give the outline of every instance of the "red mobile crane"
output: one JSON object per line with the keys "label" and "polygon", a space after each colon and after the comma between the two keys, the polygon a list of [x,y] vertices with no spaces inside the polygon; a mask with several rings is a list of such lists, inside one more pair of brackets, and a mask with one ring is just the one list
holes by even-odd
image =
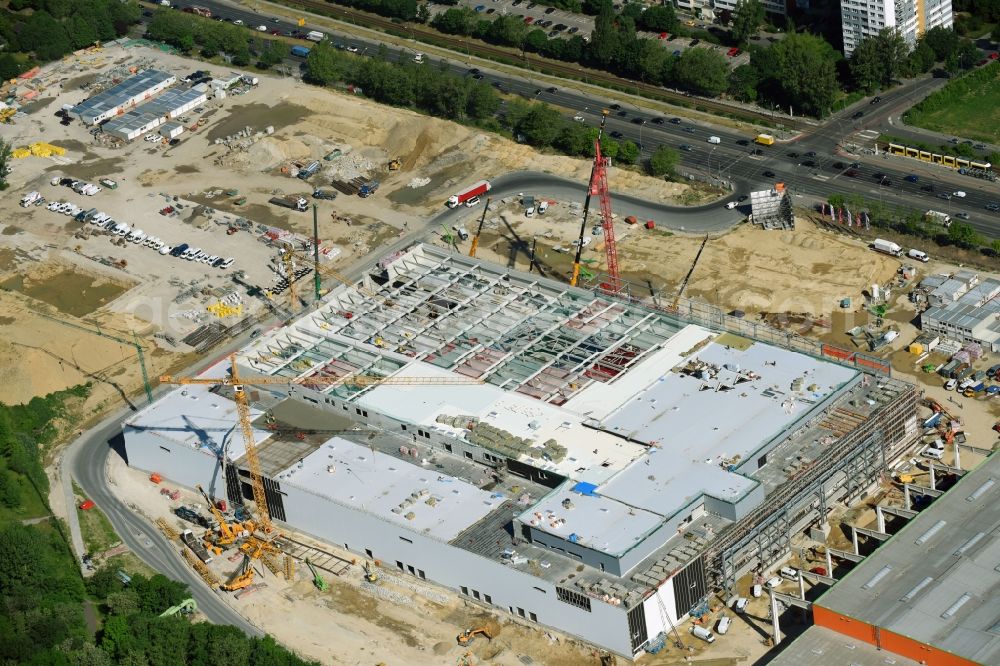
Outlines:
{"label": "red mobile crane", "polygon": [[601,283],[601,290],[616,294],[621,288],[619,275],[617,253],[610,198],[607,183],[607,169],[609,160],[602,155],[600,142],[610,110],[604,109],[602,113],[602,119],[595,145],[595,156],[578,240],[571,281],[571,285],[575,286],[579,278],[584,235],[586,230],[591,197],[596,194],[600,198],[601,214],[601,221],[605,242],[608,282]]}

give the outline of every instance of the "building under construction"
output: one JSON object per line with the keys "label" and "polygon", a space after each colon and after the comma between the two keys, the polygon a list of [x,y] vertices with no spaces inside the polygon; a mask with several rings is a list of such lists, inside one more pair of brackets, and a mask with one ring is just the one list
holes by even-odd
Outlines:
{"label": "building under construction", "polygon": [[[825,525],[828,511],[862,496],[917,434],[915,388],[890,377],[883,361],[759,326],[687,300],[668,310],[510,270],[419,244],[380,262],[356,284],[334,289],[309,313],[256,339],[236,357],[249,394],[269,513],[276,522],[461,593],[488,607],[574,635],[629,658],[683,620],[715,590],[732,589],[738,577],[782,562],[795,532]],[[128,463],[192,487],[199,483],[236,504],[252,497],[243,442],[228,390],[191,386],[174,391],[124,423]],[[356,375],[393,378],[391,383],[329,385],[329,379]],[[253,386],[253,376],[284,377],[289,384]],[[458,386],[433,383],[458,376],[483,382]],[[205,374],[224,377],[224,363]]]}

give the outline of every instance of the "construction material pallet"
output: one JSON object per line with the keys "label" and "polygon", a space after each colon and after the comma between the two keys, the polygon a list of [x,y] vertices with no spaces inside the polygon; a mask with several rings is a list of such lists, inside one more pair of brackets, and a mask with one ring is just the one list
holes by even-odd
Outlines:
{"label": "construction material pallet", "polygon": [[156,524],[167,537],[168,539],[175,540],[179,539],[179,534],[164,518],[158,518],[155,522]]}
{"label": "construction material pallet", "polygon": [[213,572],[208,569],[206,565],[202,562],[188,549],[184,548],[181,553],[185,560],[197,571],[199,575],[206,584],[213,588],[217,588],[220,584],[220,582]]}

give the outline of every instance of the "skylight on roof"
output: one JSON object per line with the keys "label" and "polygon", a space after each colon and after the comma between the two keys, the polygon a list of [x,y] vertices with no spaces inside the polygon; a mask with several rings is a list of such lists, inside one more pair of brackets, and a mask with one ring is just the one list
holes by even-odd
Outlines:
{"label": "skylight on roof", "polygon": [[995,480],[991,478],[978,487],[971,495],[966,498],[966,501],[971,502],[977,501],[981,496],[992,488],[995,484]]}
{"label": "skylight on roof", "polygon": [[871,589],[877,585],[880,581],[892,571],[892,566],[886,565],[881,568],[875,575],[864,584],[860,588],[867,590]]}
{"label": "skylight on roof", "polygon": [[913,542],[917,545],[923,545],[947,524],[945,520],[939,520],[919,537]]}
{"label": "skylight on roof", "polygon": [[966,603],[973,597],[970,593],[965,593],[957,599],[940,617],[943,619],[949,619]]}
{"label": "skylight on roof", "polygon": [[925,577],[905,595],[899,601],[906,602],[911,601],[916,595],[933,581],[933,577]]}
{"label": "skylight on roof", "polygon": [[969,539],[953,553],[956,556],[961,556],[987,535],[983,532],[979,532]]}

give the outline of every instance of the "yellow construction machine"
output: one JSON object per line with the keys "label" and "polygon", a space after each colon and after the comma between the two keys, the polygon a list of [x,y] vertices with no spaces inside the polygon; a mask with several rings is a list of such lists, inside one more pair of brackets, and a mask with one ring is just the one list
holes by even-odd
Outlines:
{"label": "yellow construction machine", "polygon": [[214,545],[221,548],[224,548],[234,544],[240,539],[248,537],[253,532],[255,527],[253,523],[249,521],[245,523],[235,522],[231,524],[227,523],[223,515],[213,502],[201,485],[195,486],[203,496],[207,504],[209,509],[218,523],[219,529],[219,534],[214,539]]}
{"label": "yellow construction machine", "polygon": [[365,580],[371,583],[376,583],[379,579],[378,571],[374,565],[369,561],[365,561],[364,566],[364,576]]}
{"label": "yellow construction machine", "polygon": [[457,641],[460,646],[468,646],[477,636],[481,635],[492,641],[495,637],[499,635],[501,631],[501,626],[492,620],[482,626],[468,629],[457,636]]}
{"label": "yellow construction machine", "polygon": [[393,158],[388,162],[387,167],[389,171],[393,171],[401,169],[402,163],[400,158]]}
{"label": "yellow construction machine", "polygon": [[247,587],[253,583],[255,572],[252,565],[252,560],[250,556],[244,555],[242,566],[227,583],[220,585],[220,588],[225,591],[235,591],[243,589]]}

